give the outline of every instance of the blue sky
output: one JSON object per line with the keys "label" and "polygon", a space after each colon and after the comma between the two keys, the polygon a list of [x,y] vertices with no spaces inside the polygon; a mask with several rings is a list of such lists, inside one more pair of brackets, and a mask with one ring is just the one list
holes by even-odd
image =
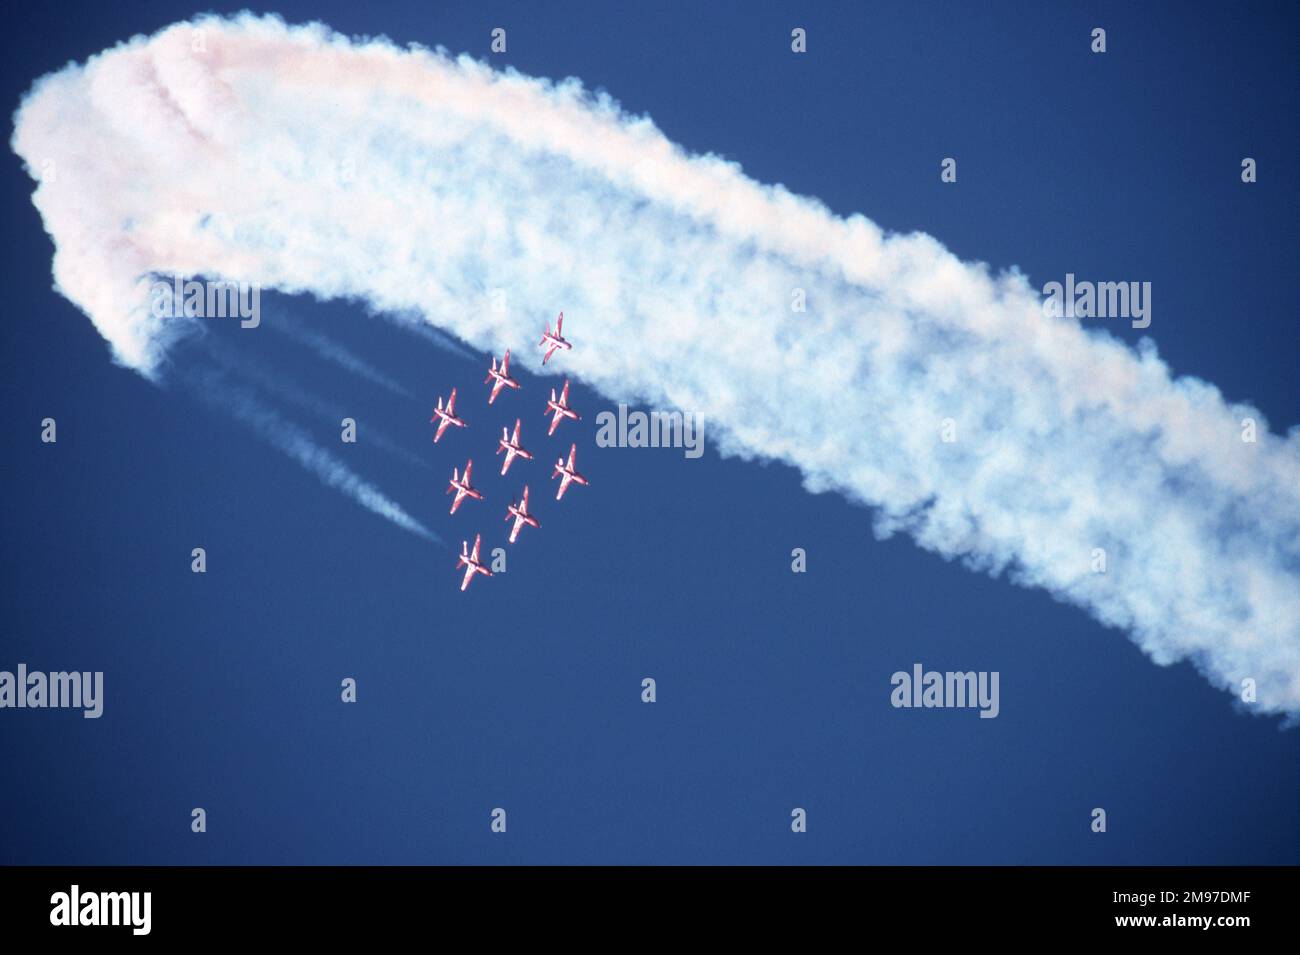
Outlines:
{"label": "blue sky", "polygon": [[[1245,717],[1187,664],[1159,668],[1124,636],[1076,609],[922,551],[904,537],[875,540],[868,510],[804,490],[795,469],[670,451],[597,448],[595,413],[613,403],[575,382],[572,399],[585,418],[547,441],[540,409],[552,381],[518,372],[524,389],[485,407],[484,353],[461,359],[368,315],[360,304],[270,295],[260,330],[215,329],[211,336],[359,419],[360,444],[337,447],[335,418],[275,405],[450,543],[483,530],[487,547],[504,540],[503,504],[527,475],[542,524],[511,551],[508,574],[458,593],[453,552],[404,533],[342,498],[172,377],[161,388],[114,364],[90,321],[50,288],[50,248],[19,161],[11,155],[3,176],[8,307],[0,378],[13,423],[3,471],[4,654],[0,666],[106,671],[105,717],[5,710],[0,746],[10,782],[0,794],[3,863],[1294,863],[1300,860],[1300,743],[1275,720]],[[1281,430],[1298,421],[1292,283],[1299,245],[1296,188],[1286,168],[1296,149],[1295,12],[1279,5],[1132,10],[1123,5],[940,7],[661,6],[642,15],[590,5],[395,5],[386,11],[319,3],[273,8],[287,19],[485,55],[491,27],[509,28],[508,63],[530,76],[576,76],[652,118],[675,143],[742,162],[746,173],[899,231],[929,231],[962,258],[1018,267],[1038,283],[1065,274],[1151,280],[1155,290],[1154,338],[1169,365],[1257,405]],[[198,11],[143,3],[129,12],[24,10],[5,44],[4,87],[13,105],[40,74]],[[1001,672],[1001,715],[891,709],[889,675],[912,666]],[[287,317],[343,344],[411,392],[403,398],[334,367],[270,327]],[[496,477],[492,439],[517,414],[539,459]],[[590,485],[551,501],[544,465],[574,439]],[[488,500],[447,516],[446,476],[471,453]],[[431,445],[428,409],[455,384],[472,428]],[[182,373],[212,360],[201,342],[172,356]],[[411,452],[425,467],[366,443],[372,428]],[[1260,182],[1244,188],[1236,174],[1242,155],[1259,159]],[[939,184],[939,158],[959,158],[958,186]],[[789,54],[793,25],[808,28],[809,55]],[[1088,30],[1107,27],[1109,53],[1088,53]],[[59,420],[57,446],[36,440],[44,416]],[[359,703],[339,703],[341,678],[358,680]],[[507,808],[509,833],[490,834],[488,813]],[[808,574],[790,573],[790,548],[808,550]],[[208,550],[208,574],[189,573],[193,546]],[[209,832],[189,832],[191,807],[208,810]],[[1105,807],[1110,831],[1090,833],[1089,811]],[[808,833],[789,832],[794,806],[808,809]],[[658,703],[639,702],[644,676],[658,681]]]}

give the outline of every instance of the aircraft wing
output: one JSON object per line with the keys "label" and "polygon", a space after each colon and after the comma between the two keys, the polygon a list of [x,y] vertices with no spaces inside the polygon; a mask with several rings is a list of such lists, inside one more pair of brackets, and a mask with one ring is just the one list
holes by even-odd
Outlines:
{"label": "aircraft wing", "polygon": [[454,415],[454,408],[457,395],[456,388],[453,387],[447,405],[446,410],[449,415]]}
{"label": "aircraft wing", "polygon": [[[576,442],[572,444],[568,457],[567,466],[571,472],[575,466],[576,448]],[[466,481],[468,481],[468,468],[467,466]]]}
{"label": "aircraft wing", "polygon": [[557,321],[557,337],[562,337],[562,330],[564,314],[560,312]]}
{"label": "aircraft wing", "polygon": [[437,443],[449,425],[450,421],[446,418],[440,418],[439,424],[434,439],[434,443]]}

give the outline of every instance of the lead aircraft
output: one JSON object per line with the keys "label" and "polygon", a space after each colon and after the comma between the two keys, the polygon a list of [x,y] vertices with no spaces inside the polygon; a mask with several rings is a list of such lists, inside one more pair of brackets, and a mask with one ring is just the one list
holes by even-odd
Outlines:
{"label": "lead aircraft", "polygon": [[552,333],[548,321],[545,328],[544,333],[539,345],[548,347],[543,359],[544,366],[557,349],[571,350],[572,346],[562,335],[562,330],[564,314],[560,312],[557,321],[556,331]]}

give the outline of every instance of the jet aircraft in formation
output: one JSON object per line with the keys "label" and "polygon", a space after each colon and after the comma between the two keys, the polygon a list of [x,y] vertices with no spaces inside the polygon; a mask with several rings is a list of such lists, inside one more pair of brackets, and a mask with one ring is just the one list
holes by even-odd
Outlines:
{"label": "jet aircraft in formation", "polygon": [[482,500],[483,496],[481,492],[471,486],[471,480],[472,458],[466,464],[463,478],[458,477],[458,470],[454,467],[452,479],[446,493],[450,493],[454,490],[456,494],[449,513],[454,514],[464,499],[468,497],[478,500]]}
{"label": "jet aircraft in formation", "polygon": [[481,535],[477,534],[472,552],[468,551],[467,541],[463,541],[462,552],[458,558],[457,569],[463,566],[466,568],[460,589],[465,591],[475,574],[481,574],[489,577],[493,576],[492,572],[485,564],[480,561],[480,553]]}
{"label": "jet aircraft in formation", "polygon": [[571,445],[567,463],[563,458],[558,459],[551,477],[563,475],[557,492],[556,501],[562,499],[565,491],[571,482],[575,482],[581,485],[588,485],[588,480],[575,469],[576,443]]}
{"label": "jet aircraft in formation", "polygon": [[540,524],[536,517],[530,514],[528,510],[529,490],[526,484],[523,493],[522,501],[517,507],[513,499],[507,509],[507,513],[504,519],[508,521],[513,517],[514,523],[509,538],[509,543],[514,543],[522,526],[526,525],[536,528],[540,528]]}
{"label": "jet aircraft in formation", "polygon": [[460,428],[466,428],[466,424],[463,420],[455,415],[454,409],[457,392],[453,386],[445,410],[440,396],[430,422],[438,420],[439,424],[433,440],[436,445],[449,425],[454,425]]}
{"label": "jet aircraft in formation", "polygon": [[506,455],[500,474],[505,476],[515,456],[530,460],[534,459],[532,453],[524,449],[519,443],[519,435],[521,424],[521,420],[517,418],[512,435],[504,426],[502,436],[498,441],[497,454],[505,450]]}
{"label": "jet aircraft in formation", "polygon": [[580,420],[580,415],[568,405],[569,382],[566,377],[560,396],[557,402],[555,389],[551,388],[551,396],[546,405],[545,414],[554,414],[547,436],[553,435],[561,420],[567,418],[574,420]]}
{"label": "jet aircraft in formation", "polygon": [[[522,385],[510,375],[510,351],[506,350],[499,366],[494,355],[484,381],[492,385],[487,404],[492,405],[505,387],[518,391]],[[506,453],[500,474],[505,476],[516,457],[531,461],[534,455],[520,444],[521,419],[517,418],[513,430],[503,427],[496,454]],[[481,535],[477,533],[472,551],[464,540],[456,567],[465,569],[460,590],[465,591],[475,575],[493,576],[492,571],[480,559]],[[471,484],[473,461],[468,459],[463,474],[455,467],[446,493],[456,493],[449,512],[454,515],[465,498],[484,500],[484,494]],[[529,509],[529,487],[525,484],[521,501],[517,505],[512,498],[504,520],[513,522],[508,541],[515,544],[523,525],[540,528],[540,522]],[[582,417],[569,404],[569,382],[566,378],[558,397],[553,387],[544,412],[553,416],[547,435],[553,435],[561,420],[567,418],[577,421]],[[438,442],[450,426],[464,428],[468,425],[455,411],[457,392],[453,387],[445,405],[439,396],[431,421],[439,422],[433,441]],[[571,483],[587,485],[589,481],[576,470],[576,443],[572,443],[567,459],[557,459],[552,477],[562,477],[555,500],[560,500]],[[558,316],[554,333],[547,323],[540,345],[544,347],[543,365],[560,349],[571,350],[572,344],[563,337],[563,311]]]}
{"label": "jet aircraft in formation", "polygon": [[492,359],[491,366],[488,372],[488,377],[484,379],[485,384],[492,380],[493,385],[488,402],[490,406],[505,386],[518,391],[521,387],[518,381],[509,376],[510,351],[506,349],[499,371],[494,355]]}
{"label": "jet aircraft in formation", "polygon": [[556,331],[551,333],[549,322],[545,326],[544,334],[538,345],[547,347],[543,360],[544,366],[557,349],[571,350],[572,346],[562,335],[562,329],[564,317],[563,312],[560,312],[557,321]]}

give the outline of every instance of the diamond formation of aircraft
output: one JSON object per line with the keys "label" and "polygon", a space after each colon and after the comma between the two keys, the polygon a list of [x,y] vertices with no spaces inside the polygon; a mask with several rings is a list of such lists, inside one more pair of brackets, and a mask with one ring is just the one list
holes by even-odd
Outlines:
{"label": "diamond formation of aircraft", "polygon": [[517,418],[512,436],[504,426],[502,436],[498,441],[498,448],[496,453],[507,452],[500,474],[505,476],[514,458],[518,456],[530,461],[534,456],[519,444],[519,436],[521,424],[521,420]]}
{"label": "diamond formation of aircraft", "polygon": [[567,418],[574,420],[580,420],[580,415],[568,405],[569,382],[566,378],[559,398],[557,401],[555,389],[551,389],[551,396],[547,403],[545,414],[554,414],[547,436],[553,435],[561,420]]}
{"label": "diamond formation of aircraft", "polygon": [[493,386],[488,401],[490,406],[504,387],[509,387],[516,390],[520,389],[520,383],[509,376],[510,351],[506,350],[499,369],[494,355],[492,359],[491,366],[488,372],[488,376],[484,379],[484,383],[493,382]]}
{"label": "diamond formation of aircraft", "polygon": [[572,346],[562,335],[562,330],[564,314],[560,312],[557,321],[556,331],[552,334],[549,322],[547,322],[544,333],[539,345],[547,348],[543,360],[544,365],[557,349],[571,350]]}
{"label": "diamond formation of aircraft", "polygon": [[523,491],[522,501],[517,507],[513,501],[508,507],[505,518],[508,522],[513,516],[514,522],[509,538],[509,543],[514,543],[521,529],[525,524],[535,528],[540,528],[540,524],[536,517],[528,513],[529,488],[526,484]]}
{"label": "diamond formation of aircraft", "polygon": [[[455,568],[465,568],[460,590],[466,590],[476,574],[492,577],[494,572],[480,558],[481,534],[476,534],[472,551],[465,540]],[[504,388],[521,389],[520,382],[510,376],[510,351],[506,350],[499,365],[493,355],[484,384],[492,383],[487,404],[492,405]],[[466,497],[484,501],[484,494],[472,485],[472,459],[468,459],[462,474],[458,468],[454,469],[446,493],[456,492],[449,512],[454,515]],[[534,455],[520,445],[521,419],[516,418],[513,430],[503,427],[496,454],[506,453],[500,473],[504,477],[517,456],[531,461]],[[529,487],[524,485],[521,502],[510,501],[504,520],[513,521],[508,540],[513,545],[524,525],[540,529],[540,521],[529,510]],[[547,435],[553,435],[562,419],[581,420],[581,415],[569,405],[569,381],[566,377],[558,395],[553,387],[544,414],[553,415]],[[457,389],[453,387],[445,404],[440,396],[430,421],[439,423],[433,441],[437,444],[449,426],[464,428],[468,425],[455,411]],[[566,460],[562,457],[557,460],[551,478],[561,477],[555,500],[561,500],[571,483],[587,485],[588,481],[576,468],[576,443],[572,443]],[[554,333],[548,321],[540,345],[545,348],[544,365],[558,349],[571,350],[572,344],[563,337],[564,313],[559,312]]]}
{"label": "diamond formation of aircraft", "polygon": [[453,387],[446,405],[445,410],[440,396],[430,422],[438,420],[439,424],[433,440],[436,445],[448,426],[453,425],[462,428],[466,427],[466,423],[460,418],[455,415],[454,409],[457,393],[456,388]]}
{"label": "diamond formation of aircraft", "polygon": [[570,448],[567,464],[563,458],[558,459],[551,477],[563,475],[557,492],[556,501],[562,499],[565,491],[571,482],[575,482],[581,485],[588,485],[588,480],[575,469],[576,450],[576,442]]}
{"label": "diamond formation of aircraft", "polygon": [[483,500],[483,494],[478,490],[472,487],[471,480],[472,458],[466,464],[463,478],[460,477],[456,468],[453,469],[453,475],[446,493],[450,493],[454,490],[456,494],[449,513],[454,514],[464,499],[468,497],[478,500]]}
{"label": "diamond formation of aircraft", "polygon": [[466,568],[460,591],[465,591],[475,574],[482,574],[489,577],[493,576],[492,572],[479,558],[481,539],[481,535],[476,534],[475,542],[472,553],[468,550],[467,542],[463,541],[461,554],[458,558],[457,569],[463,566]]}

